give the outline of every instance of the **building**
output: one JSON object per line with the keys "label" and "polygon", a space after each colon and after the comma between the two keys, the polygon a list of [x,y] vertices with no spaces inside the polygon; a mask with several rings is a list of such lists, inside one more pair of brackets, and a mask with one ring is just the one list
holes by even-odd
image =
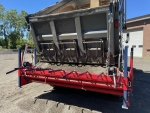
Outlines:
{"label": "building", "polygon": [[150,57],[150,14],[146,15],[138,17],[132,18],[127,20],[127,30],[124,34],[125,36],[127,31],[130,35],[130,40],[128,44],[126,44],[130,47],[128,48],[133,47],[134,47],[134,56],[137,57]]}

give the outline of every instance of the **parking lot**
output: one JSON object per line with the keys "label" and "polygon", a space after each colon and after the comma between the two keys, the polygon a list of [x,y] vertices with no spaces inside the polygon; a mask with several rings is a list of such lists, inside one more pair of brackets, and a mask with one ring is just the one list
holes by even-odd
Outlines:
{"label": "parking lot", "polygon": [[[18,81],[17,80],[17,72],[14,72],[8,75],[5,74],[6,72],[11,70],[16,67],[17,67],[17,56],[16,52],[11,54],[0,54],[0,73],[0,112],[3,113],[102,113],[150,113],[150,58],[134,58],[134,88],[133,95],[131,98],[131,105],[128,110],[123,110],[122,107],[122,97],[119,97],[97,93],[82,91],[71,89],[62,89],[58,88],[54,89],[50,86],[46,84],[36,83],[32,83],[22,87],[23,88],[18,88],[17,85]],[[31,61],[30,55],[29,53],[26,57],[26,61],[27,60]]]}

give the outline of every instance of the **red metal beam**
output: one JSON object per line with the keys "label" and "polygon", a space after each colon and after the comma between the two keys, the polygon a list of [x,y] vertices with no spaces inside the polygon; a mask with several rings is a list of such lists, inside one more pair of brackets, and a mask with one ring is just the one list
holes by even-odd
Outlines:
{"label": "red metal beam", "polygon": [[[52,78],[48,78],[50,79],[47,79],[46,83],[52,85],[53,86],[65,87],[78,89],[83,90],[98,92],[109,94],[117,95],[122,96],[123,94],[122,88],[118,86],[115,88],[112,86],[101,84],[93,84],[89,82],[82,82],[67,80],[59,80]],[[45,83],[44,81],[46,80],[43,78],[42,78],[27,76],[26,78],[30,80],[32,80],[32,82],[38,82]]]}

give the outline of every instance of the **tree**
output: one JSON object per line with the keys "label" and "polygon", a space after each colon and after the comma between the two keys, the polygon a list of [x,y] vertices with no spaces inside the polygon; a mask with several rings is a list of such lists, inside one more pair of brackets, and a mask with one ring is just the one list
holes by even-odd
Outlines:
{"label": "tree", "polygon": [[33,38],[30,32],[28,32],[27,35],[27,44],[32,47],[36,47],[34,45]]}
{"label": "tree", "polygon": [[27,16],[27,13],[26,12],[22,10],[19,15],[19,13],[18,13],[16,9],[7,10],[7,12],[4,7],[0,4],[0,34],[3,35],[3,36],[5,40],[5,44],[6,48],[13,48],[11,49],[17,48],[17,42],[15,41],[19,40],[19,39],[24,37],[24,34],[26,30],[26,23],[25,16]]}
{"label": "tree", "polygon": [[19,38],[18,40],[17,38],[16,45],[17,45],[16,48],[20,48],[25,49],[25,45],[27,44],[27,40],[23,38]]}
{"label": "tree", "polygon": [[3,36],[4,36],[5,44],[6,48],[8,48],[8,42],[6,32],[6,26],[7,20],[6,22],[5,16],[6,12],[4,7],[0,4],[0,35]]}
{"label": "tree", "polygon": [[5,40],[2,38],[0,38],[0,49],[4,47],[5,45]]}

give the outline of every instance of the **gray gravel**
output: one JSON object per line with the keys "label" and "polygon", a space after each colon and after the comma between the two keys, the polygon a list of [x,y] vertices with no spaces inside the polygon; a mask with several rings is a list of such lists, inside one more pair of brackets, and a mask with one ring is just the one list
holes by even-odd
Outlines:
{"label": "gray gravel", "polygon": [[[37,83],[33,83],[26,85],[21,88],[17,88],[17,72],[14,72],[8,75],[5,75],[6,72],[12,69],[17,66],[17,54],[0,54],[0,72],[1,70],[0,77],[0,113],[101,113],[99,112],[108,113],[150,113],[150,58],[135,58],[134,61],[134,88],[133,95],[131,98],[131,105],[128,110],[124,110],[121,108],[122,104],[122,97],[118,97],[110,95],[106,95],[98,93],[89,92],[76,90],[72,89],[62,89],[58,88],[54,89],[50,86],[46,84]],[[26,59],[30,60],[31,61],[30,55],[27,55]]]}
{"label": "gray gravel", "polygon": [[17,53],[18,50],[16,49],[3,49],[5,50],[0,50],[0,54],[12,54]]}

